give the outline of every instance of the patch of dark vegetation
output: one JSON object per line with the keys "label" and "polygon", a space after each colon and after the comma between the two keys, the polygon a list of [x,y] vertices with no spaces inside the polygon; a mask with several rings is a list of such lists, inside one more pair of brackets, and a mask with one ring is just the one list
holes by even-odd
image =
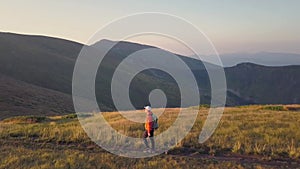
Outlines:
{"label": "patch of dark vegetation", "polygon": [[292,111],[300,111],[300,106],[296,105],[287,105],[286,108],[287,110]]}
{"label": "patch of dark vegetation", "polygon": [[38,123],[50,121],[51,120],[47,117],[43,116],[18,116],[9,118],[3,120],[2,122],[7,123],[23,124],[27,124]]}
{"label": "patch of dark vegetation", "polygon": [[77,118],[77,114],[69,114],[61,117],[63,118],[61,119],[73,119]]}
{"label": "patch of dark vegetation", "polygon": [[300,106],[298,105],[269,105],[262,107],[263,110],[267,110],[278,111],[300,111]]}
{"label": "patch of dark vegetation", "polygon": [[285,111],[286,110],[284,106],[280,105],[269,105],[271,106],[266,106],[262,108],[265,110],[280,111]]}
{"label": "patch of dark vegetation", "polygon": [[25,135],[22,133],[18,133],[20,132],[16,133],[18,132],[14,133],[10,133],[9,136],[15,138],[23,137]]}

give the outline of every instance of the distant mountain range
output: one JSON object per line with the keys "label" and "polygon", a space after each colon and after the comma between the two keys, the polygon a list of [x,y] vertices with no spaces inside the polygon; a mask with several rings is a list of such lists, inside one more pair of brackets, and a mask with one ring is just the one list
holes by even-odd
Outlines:
{"label": "distant mountain range", "polygon": [[[258,52],[260,53],[242,53],[222,54],[221,53],[220,58],[225,68],[226,67],[231,67],[241,63],[251,63],[268,66],[283,66],[296,65],[300,65],[300,54],[286,53],[263,52]],[[203,61],[205,61],[212,56],[207,55],[201,55]]]}
{"label": "distant mountain range", "polygon": [[[61,39],[41,36],[33,36],[8,33],[0,33],[0,119],[5,117],[17,115],[42,114],[49,114],[53,115],[74,112],[71,95],[72,91],[72,75],[76,59],[83,46],[83,44]],[[300,66],[292,66],[270,67],[258,65],[251,63],[243,63],[235,62],[239,65],[225,68],[228,88],[226,104],[232,106],[250,104],[280,104],[300,103]],[[180,103],[179,89],[174,79],[169,75],[159,70],[149,69],[138,74],[133,80],[130,87],[130,98],[133,104],[136,108],[140,108],[149,103],[148,98],[150,91],[157,88],[161,89],[165,92],[168,99],[167,107],[178,107]],[[141,49],[156,48],[156,47],[128,42],[118,42],[107,54],[100,66],[95,83],[97,100],[102,111],[110,111],[115,110],[110,91],[111,78],[115,69],[126,56]],[[202,62],[198,60],[183,56],[179,56],[191,69],[197,81],[201,95],[201,104],[210,104],[210,84],[208,76]],[[103,40],[89,47],[94,48],[103,46],[114,42],[107,40]],[[213,69],[215,65],[210,65],[208,69]],[[292,58],[293,54],[288,56]]]}

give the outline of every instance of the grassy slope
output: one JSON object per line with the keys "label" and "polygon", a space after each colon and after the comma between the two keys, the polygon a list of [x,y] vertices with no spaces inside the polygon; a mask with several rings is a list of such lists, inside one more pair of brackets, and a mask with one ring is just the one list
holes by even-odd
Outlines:
{"label": "grassy slope", "polygon": [[[282,106],[246,106],[248,107],[230,108],[226,108],[224,115],[218,128],[210,139],[203,144],[199,144],[197,141],[202,126],[207,114],[208,108],[201,108],[197,121],[189,135],[170,151],[170,155],[162,155],[150,158],[142,159],[129,159],[113,155],[103,150],[90,141],[90,140],[82,129],[74,115],[64,116],[38,118],[34,117],[22,117],[7,119],[0,123],[0,157],[0,168],[98,168],[184,168],[199,168],[200,166],[204,168],[288,168],[300,166],[300,119],[299,106],[297,108]],[[118,112],[113,113],[105,113],[105,116],[114,128],[128,135],[140,137],[143,131],[143,125],[131,122],[127,122]],[[160,127],[156,134],[158,134],[170,126],[177,116],[178,109],[167,109],[159,118]]]}
{"label": "grassy slope", "polygon": [[225,69],[227,81],[228,89],[234,93],[242,98],[247,99],[254,104],[284,104],[299,103],[299,98],[300,88],[298,87],[300,83],[299,78],[299,67],[297,66],[268,67],[264,66],[247,63],[248,64],[240,64],[236,66]]}
{"label": "grassy slope", "polygon": [[33,85],[19,80],[14,79],[10,77],[0,74],[0,110],[1,114],[0,116],[0,120],[6,118],[14,116],[27,115],[59,115],[68,114],[75,111],[74,110],[71,96],[60,92]]}
{"label": "grassy slope", "polygon": [[[7,33],[0,33],[0,73],[9,77],[37,86],[53,90],[67,94],[71,94],[71,89],[72,75],[75,61],[82,47],[82,44],[56,38],[37,36],[29,36]],[[243,105],[251,103],[262,104],[282,104],[299,103],[299,88],[300,82],[298,77],[300,66],[274,67],[267,67],[250,64],[241,64],[234,67],[226,68],[226,72],[229,91],[227,97],[227,105]],[[148,94],[152,89],[159,88],[163,90],[168,96],[168,107],[176,107],[180,101],[178,94],[178,89],[175,81],[171,78],[158,71],[146,71],[136,76],[132,84],[130,96],[136,107],[143,107],[148,101]],[[148,46],[124,42],[117,45],[105,58],[102,63],[103,67],[98,71],[96,82],[96,93],[99,104],[103,110],[108,111],[115,110],[114,105],[110,96],[110,81],[115,67],[129,54],[141,49],[150,48]],[[181,57],[192,69],[200,86],[201,100],[202,105],[210,102],[210,87],[207,73],[203,68],[203,64],[200,62],[187,57]],[[0,98],[5,99],[0,92]]]}
{"label": "grassy slope", "polygon": [[0,33],[0,73],[4,74],[13,78],[32,84],[65,93],[71,93],[71,86],[73,67],[78,54],[82,46],[82,44],[60,39],[41,36],[33,36],[5,33]]}

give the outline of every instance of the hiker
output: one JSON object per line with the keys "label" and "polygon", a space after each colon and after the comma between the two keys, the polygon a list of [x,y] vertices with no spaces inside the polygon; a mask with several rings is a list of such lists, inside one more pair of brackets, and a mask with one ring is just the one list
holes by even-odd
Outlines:
{"label": "hiker", "polygon": [[[144,145],[145,143],[147,150],[145,151],[151,152],[155,152],[155,142],[153,137],[154,135],[154,129],[157,129],[158,127],[157,121],[157,117],[152,113],[151,108],[150,106],[146,106],[145,109],[146,116],[145,125],[145,131],[143,135]],[[149,136],[151,144],[151,150],[150,148],[147,139]]]}

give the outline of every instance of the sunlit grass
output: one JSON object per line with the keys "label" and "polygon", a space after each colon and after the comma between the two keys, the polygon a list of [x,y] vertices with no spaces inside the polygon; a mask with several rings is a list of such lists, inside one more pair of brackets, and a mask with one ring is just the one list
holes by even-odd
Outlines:
{"label": "sunlit grass", "polygon": [[[300,160],[300,113],[295,105],[291,108],[276,106],[270,109],[271,105],[265,106],[260,105],[258,106],[247,106],[231,108],[226,108],[223,116],[217,129],[210,139],[203,144],[198,143],[198,138],[205,120],[208,112],[208,108],[201,107],[195,124],[190,133],[178,144],[172,149],[188,148],[200,154],[215,155],[225,154],[258,155],[265,159],[289,159]],[[74,146],[86,145],[87,146],[93,144],[82,128],[75,115],[66,115],[68,116],[45,117],[19,117],[7,119],[0,123],[0,135],[1,143],[18,141],[19,142],[29,142],[33,144],[37,143],[66,144],[74,144]],[[41,149],[34,150],[27,147],[14,147],[7,145],[1,147],[1,164],[0,168],[28,163],[27,167],[38,165],[42,168],[56,167],[67,168],[82,167],[81,162],[85,168],[92,168],[100,162],[108,168],[126,168],[127,164],[125,159],[108,153],[93,154],[79,150],[67,149],[63,150]],[[102,114],[113,128],[123,134],[133,137],[141,137],[144,130],[143,125],[126,119],[119,112],[107,112]],[[152,166],[170,168],[181,168],[187,163],[193,163],[198,164],[196,161],[185,159],[179,162],[174,159],[159,156],[154,158],[151,164],[144,160],[130,160],[128,164],[135,164],[136,168],[144,168],[141,166]],[[177,118],[179,109],[166,109],[164,113],[159,117],[159,129],[154,133],[157,135],[169,128]],[[214,167],[223,166],[230,166],[235,164],[229,163],[223,163],[221,164],[210,164]],[[121,164],[115,164],[108,161],[115,161],[121,160]],[[165,161],[165,160],[175,160],[173,165]],[[28,160],[31,158],[39,159],[38,162]],[[186,112],[196,108],[187,108]],[[69,160],[67,162],[61,160],[61,158]],[[7,150],[12,148],[12,152]]]}

